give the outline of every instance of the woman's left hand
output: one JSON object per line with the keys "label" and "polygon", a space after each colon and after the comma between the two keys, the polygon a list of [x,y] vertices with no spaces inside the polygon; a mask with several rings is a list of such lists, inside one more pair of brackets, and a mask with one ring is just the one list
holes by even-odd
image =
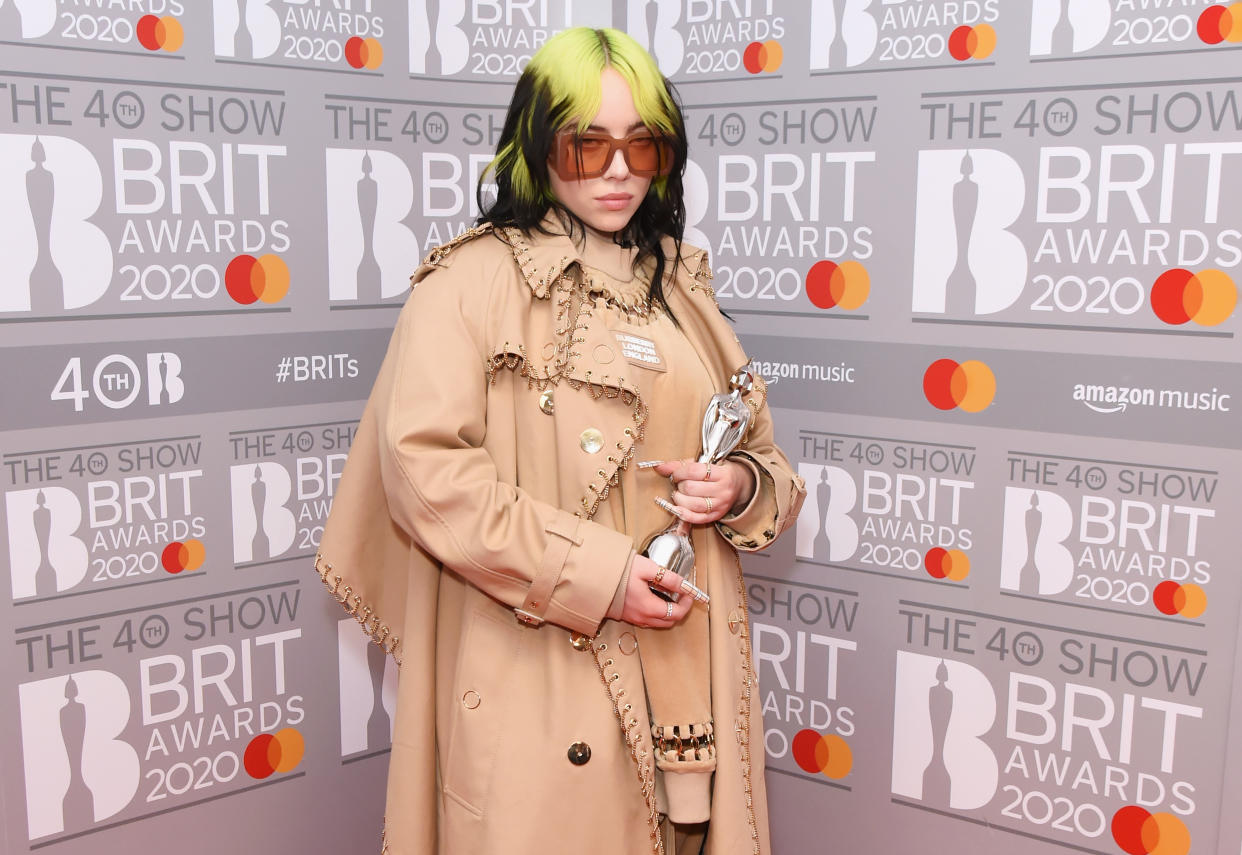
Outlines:
{"label": "woman's left hand", "polygon": [[712,524],[729,513],[739,511],[749,503],[755,491],[755,480],[752,471],[747,466],[726,460],[710,464],[701,463],[691,459],[662,462],[653,468],[658,473],[671,478],[674,488],[671,500],[680,512],[680,518],[692,524]]}

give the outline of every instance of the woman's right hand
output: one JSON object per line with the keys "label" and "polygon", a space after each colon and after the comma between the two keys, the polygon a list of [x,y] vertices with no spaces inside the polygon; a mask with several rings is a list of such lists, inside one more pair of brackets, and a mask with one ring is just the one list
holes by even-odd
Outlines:
{"label": "woman's right hand", "polygon": [[[653,560],[641,555],[635,555],[628,580],[620,619],[637,626],[652,628],[669,628],[681,621],[696,601],[690,595],[682,593],[677,602],[671,603],[654,594],[649,587],[661,569]],[[678,591],[683,578],[671,571],[665,571],[657,587],[672,593]]]}

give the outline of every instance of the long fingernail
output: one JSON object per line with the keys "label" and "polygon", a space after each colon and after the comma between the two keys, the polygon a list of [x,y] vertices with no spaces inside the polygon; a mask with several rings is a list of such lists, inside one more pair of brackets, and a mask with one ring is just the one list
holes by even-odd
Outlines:
{"label": "long fingernail", "polygon": [[679,519],[684,519],[682,509],[661,497],[655,497],[654,500],[657,505],[666,511],[674,515]]}
{"label": "long fingernail", "polygon": [[697,587],[687,580],[682,580],[680,587],[681,591],[692,596],[695,601],[706,604],[710,602],[710,596],[704,591]]}
{"label": "long fingernail", "polygon": [[648,469],[657,467],[665,462],[661,460],[649,460],[640,462],[636,465],[640,469]]}

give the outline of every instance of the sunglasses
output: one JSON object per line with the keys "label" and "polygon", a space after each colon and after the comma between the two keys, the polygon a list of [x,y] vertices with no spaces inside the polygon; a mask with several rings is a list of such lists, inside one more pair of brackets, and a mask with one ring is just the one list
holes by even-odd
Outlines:
{"label": "sunglasses", "polygon": [[598,131],[590,131],[580,134],[571,126],[556,132],[548,164],[562,180],[570,181],[600,177],[607,171],[617,151],[621,152],[630,173],[642,177],[665,176],[671,172],[674,160],[673,145],[666,139],[654,136],[649,129],[641,129],[619,139]]}

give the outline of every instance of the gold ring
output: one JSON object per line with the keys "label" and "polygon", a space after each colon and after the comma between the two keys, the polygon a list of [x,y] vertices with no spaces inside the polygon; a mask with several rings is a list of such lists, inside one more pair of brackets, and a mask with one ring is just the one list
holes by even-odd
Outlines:
{"label": "gold ring", "polygon": [[706,513],[712,513],[713,507],[712,499],[709,497],[704,497],[706,504]]}
{"label": "gold ring", "polygon": [[666,608],[665,619],[671,619],[673,614],[674,606],[674,602],[670,601],[666,604]]}
{"label": "gold ring", "polygon": [[652,584],[659,586],[663,578],[667,571],[667,567],[660,566],[652,579]]}

